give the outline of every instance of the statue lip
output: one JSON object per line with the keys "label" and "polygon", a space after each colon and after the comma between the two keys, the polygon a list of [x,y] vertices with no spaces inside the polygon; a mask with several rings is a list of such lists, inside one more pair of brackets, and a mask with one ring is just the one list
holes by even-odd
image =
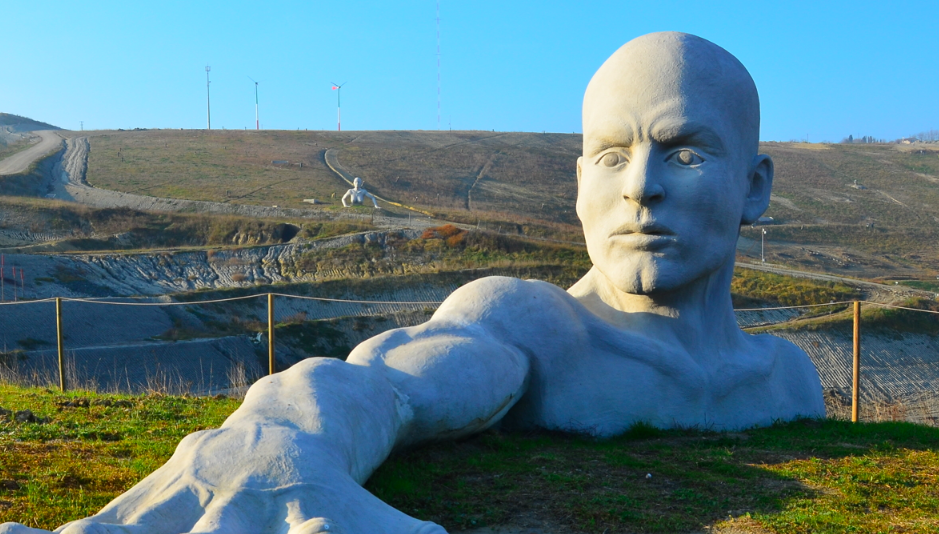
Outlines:
{"label": "statue lip", "polygon": [[655,237],[663,237],[676,236],[676,233],[666,226],[654,221],[645,221],[647,222],[629,223],[625,224],[612,232],[609,237],[637,235]]}

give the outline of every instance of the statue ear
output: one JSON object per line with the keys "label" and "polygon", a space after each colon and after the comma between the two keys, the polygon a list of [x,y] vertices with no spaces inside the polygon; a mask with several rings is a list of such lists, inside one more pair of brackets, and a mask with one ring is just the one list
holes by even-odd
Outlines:
{"label": "statue ear", "polygon": [[774,165],[770,156],[763,154],[755,155],[748,177],[748,190],[742,216],[741,224],[754,224],[769,206],[774,172]]}
{"label": "statue ear", "polygon": [[583,158],[582,156],[577,158],[576,171],[577,180],[578,188],[580,185],[582,170],[582,162]]}

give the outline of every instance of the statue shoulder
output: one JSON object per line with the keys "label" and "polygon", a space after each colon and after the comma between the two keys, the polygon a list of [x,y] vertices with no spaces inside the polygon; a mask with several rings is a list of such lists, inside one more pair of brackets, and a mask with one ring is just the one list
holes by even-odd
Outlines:
{"label": "statue shoulder", "polygon": [[791,416],[824,416],[825,411],[819,374],[814,364],[805,351],[790,341],[768,334],[754,336],[756,341],[762,345],[767,352],[774,355],[772,384],[782,395],[791,408],[792,412]]}
{"label": "statue shoulder", "polygon": [[499,276],[493,276],[476,280],[461,287],[452,293],[434,314],[433,320],[453,320],[493,325],[504,325],[532,321],[552,323],[556,321],[569,321],[580,322],[575,319],[581,312],[582,308],[577,301],[561,288],[547,282],[536,280],[523,280],[515,278]]}

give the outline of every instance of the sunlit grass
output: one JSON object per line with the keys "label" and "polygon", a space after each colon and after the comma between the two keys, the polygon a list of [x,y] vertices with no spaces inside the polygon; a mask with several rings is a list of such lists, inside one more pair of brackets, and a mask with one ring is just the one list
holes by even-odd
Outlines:
{"label": "sunlit grass", "polygon": [[17,521],[33,527],[50,529],[72,520],[90,515],[164,463],[184,436],[195,431],[218,426],[240,404],[236,400],[225,398],[187,398],[164,396],[146,396],[102,395],[86,392],[59,393],[44,389],[0,385],[0,407],[15,412],[29,409],[37,418],[50,418],[48,423],[16,423],[0,417],[0,522]]}

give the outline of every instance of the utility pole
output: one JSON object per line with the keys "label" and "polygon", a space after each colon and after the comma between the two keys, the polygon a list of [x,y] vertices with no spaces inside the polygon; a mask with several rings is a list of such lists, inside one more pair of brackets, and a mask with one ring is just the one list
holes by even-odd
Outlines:
{"label": "utility pole", "polygon": [[332,90],[337,90],[337,131],[341,131],[341,88],[348,82],[343,82],[343,84],[332,83]]}
{"label": "utility pole", "polygon": [[250,80],[254,82],[255,86],[256,100],[256,130],[259,130],[259,125],[258,102],[258,83],[259,83],[249,76],[248,76]]}
{"label": "utility pole", "polygon": [[765,236],[767,233],[765,229],[761,229],[761,263],[765,263]]}
{"label": "utility pole", "polygon": [[207,82],[207,129],[211,131],[211,124],[210,103],[210,94],[209,87],[210,83],[209,78],[209,73],[212,67],[206,65],[205,69]]}
{"label": "utility pole", "polygon": [[438,130],[440,130],[441,124],[441,115],[440,111],[441,105],[441,99],[440,64],[441,60],[440,47],[440,2],[437,0],[436,7],[437,52],[437,122]]}

